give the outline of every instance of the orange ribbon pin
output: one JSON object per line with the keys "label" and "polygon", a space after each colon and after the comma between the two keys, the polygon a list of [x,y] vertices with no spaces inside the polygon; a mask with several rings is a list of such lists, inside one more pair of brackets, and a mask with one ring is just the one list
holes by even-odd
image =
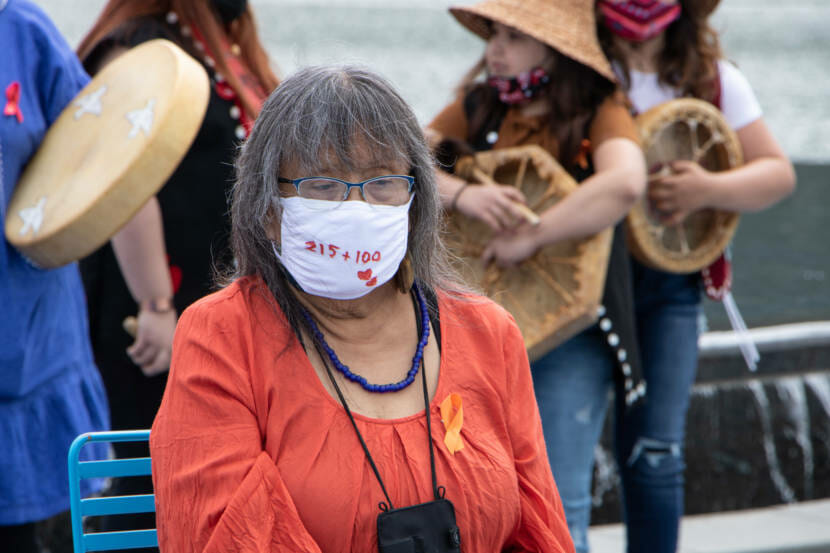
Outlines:
{"label": "orange ribbon pin", "polygon": [[456,393],[450,393],[442,402],[440,406],[442,421],[446,430],[444,441],[447,448],[453,455],[464,447],[460,432],[463,422],[463,414],[462,399],[460,395]]}

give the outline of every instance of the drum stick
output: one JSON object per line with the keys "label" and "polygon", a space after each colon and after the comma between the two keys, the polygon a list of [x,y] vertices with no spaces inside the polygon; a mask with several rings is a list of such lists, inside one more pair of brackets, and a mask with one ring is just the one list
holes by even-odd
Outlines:
{"label": "drum stick", "polygon": [[131,337],[135,338],[137,333],[138,327],[138,322],[136,317],[132,316],[127,316],[122,322],[122,327]]}
{"label": "drum stick", "polygon": [[[531,225],[537,225],[541,222],[539,216],[527,206],[518,202],[512,202],[514,207],[519,211],[524,219]],[[474,167],[472,170],[472,176],[484,185],[491,186],[497,186],[498,184],[479,168]]]}

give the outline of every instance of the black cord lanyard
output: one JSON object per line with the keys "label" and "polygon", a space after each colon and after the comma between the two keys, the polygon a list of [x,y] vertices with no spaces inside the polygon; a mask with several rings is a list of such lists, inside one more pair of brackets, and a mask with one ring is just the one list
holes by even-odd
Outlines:
{"label": "black cord lanyard", "polygon": [[[351,422],[366,456],[386,499],[386,505],[383,501],[379,505],[381,510],[385,511],[394,509],[393,505],[376,465],[358,428],[356,422],[334,377],[325,355],[321,350],[319,345],[315,340],[315,347],[323,363],[330,381],[335,389],[340,402],[343,406]],[[437,484],[434,449],[431,437],[431,421],[424,362],[422,357],[420,371],[422,375],[422,380],[426,420],[427,439],[430,453],[430,461],[433,493],[436,500],[440,499],[444,496]]]}

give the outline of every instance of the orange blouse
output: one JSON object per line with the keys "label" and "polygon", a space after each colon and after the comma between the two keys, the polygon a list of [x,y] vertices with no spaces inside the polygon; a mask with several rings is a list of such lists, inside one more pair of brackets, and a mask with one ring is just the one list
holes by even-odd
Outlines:
{"label": "orange blouse", "polygon": [[[304,351],[261,279],[248,277],[192,305],[182,315],[176,332],[170,374],[163,402],[151,431],[151,449],[161,551],[185,552],[377,552],[376,519],[383,495],[343,407],[325,390]],[[503,309],[486,299],[461,299],[439,292],[441,359],[438,386],[430,405],[438,482],[454,505],[464,553],[573,551],[561,503],[550,471],[524,345],[514,321]],[[424,411],[402,419],[386,420],[353,415],[397,508],[432,500],[429,456]],[[447,449],[439,405],[453,392],[462,398],[463,423],[459,434],[464,447],[453,454]]]}
{"label": "orange blouse", "polygon": [[[531,144],[540,145],[558,160],[559,146],[556,138],[548,126],[548,116],[526,116],[521,113],[521,108],[513,105],[507,112],[498,132],[498,139],[493,148],[498,149]],[[591,142],[591,153],[604,141],[610,138],[627,138],[639,144],[639,136],[624,95],[620,92],[615,92],[599,105],[589,127],[587,139]],[[464,141],[468,139],[468,123],[464,105],[463,94],[442,110],[427,127],[438,134],[431,139],[436,142],[442,138],[451,138]]]}

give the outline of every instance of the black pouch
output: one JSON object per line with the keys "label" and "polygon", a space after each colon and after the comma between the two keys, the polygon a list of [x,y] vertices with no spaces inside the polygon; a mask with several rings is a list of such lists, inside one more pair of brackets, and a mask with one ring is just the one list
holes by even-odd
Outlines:
{"label": "black pouch", "polygon": [[460,553],[460,534],[456,522],[454,508],[450,501],[442,498],[429,502],[392,510],[388,510],[378,515],[377,521],[378,543],[379,553]]}

